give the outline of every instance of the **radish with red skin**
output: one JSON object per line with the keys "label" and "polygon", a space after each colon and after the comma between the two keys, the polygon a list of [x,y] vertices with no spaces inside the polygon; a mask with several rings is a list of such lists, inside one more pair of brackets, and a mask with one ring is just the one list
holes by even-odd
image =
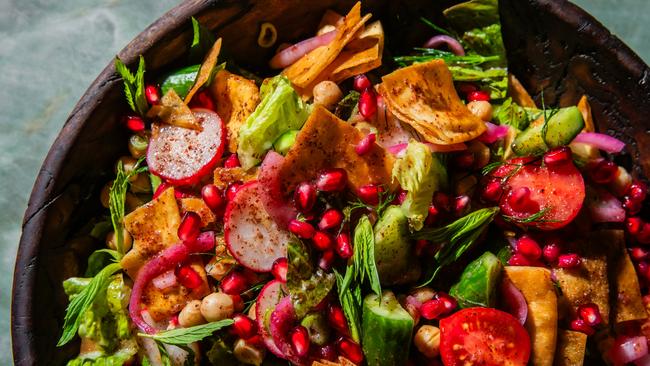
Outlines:
{"label": "radish with red skin", "polygon": [[266,211],[264,203],[263,186],[257,181],[251,181],[238,189],[234,199],[228,203],[224,217],[224,236],[229,252],[238,262],[247,268],[259,272],[270,272],[275,260],[286,256],[287,244],[292,238],[291,234],[280,227]]}
{"label": "radish with red skin", "polygon": [[199,182],[201,178],[211,173],[212,169],[218,164],[226,144],[226,134],[225,125],[215,112],[205,109],[193,109],[194,116],[201,122],[202,130],[195,130],[171,125],[155,124],[152,130],[152,136],[149,142],[146,158],[150,172],[162,178],[170,184],[180,186],[188,186]]}
{"label": "radish with red skin", "polygon": [[284,296],[280,301],[271,315],[269,329],[275,343],[278,348],[282,351],[284,358],[293,363],[299,365],[303,365],[307,361],[295,352],[290,337],[290,333],[297,321],[296,314],[289,296]]}
{"label": "radish with red skin", "polygon": [[261,165],[259,176],[259,180],[261,187],[262,198],[264,207],[268,213],[279,226],[283,229],[287,229],[290,222],[297,216],[298,212],[285,196],[282,187],[278,173],[284,161],[284,157],[273,151],[269,151],[266,156]]}
{"label": "radish with red skin", "polygon": [[258,328],[262,336],[264,343],[268,350],[276,356],[283,358],[284,356],[281,350],[276,345],[265,322],[267,315],[267,311],[272,311],[276,306],[283,295],[287,291],[284,284],[277,280],[272,280],[264,286],[257,297],[255,311],[256,309],[256,319],[258,323]]}

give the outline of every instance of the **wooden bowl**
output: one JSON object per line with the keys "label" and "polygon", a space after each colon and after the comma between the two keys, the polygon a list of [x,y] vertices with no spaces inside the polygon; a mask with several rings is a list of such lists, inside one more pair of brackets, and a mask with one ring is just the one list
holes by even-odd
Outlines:
{"label": "wooden bowl", "polygon": [[[91,251],[101,244],[79,234],[88,220],[102,210],[97,196],[102,187],[110,178],[115,160],[126,152],[126,135],[118,120],[126,105],[122,92],[122,83],[110,62],[88,89],[72,112],[49,152],[36,180],[23,221],[23,231],[15,267],[12,309],[13,354],[16,365],[61,365],[78,352],[78,343],[56,348],[67,301],[60,282],[67,277],[80,274]],[[647,177],[650,172],[650,137],[647,120],[650,115],[650,69],[632,51],[583,10],[563,0],[500,0],[504,38],[512,71],[537,98],[544,87],[546,104],[573,105],[583,93],[589,95],[597,127],[627,142],[626,152],[616,162],[632,169],[636,176]],[[190,16],[194,16],[224,38],[224,50],[242,65],[267,74],[264,64],[273,51],[258,47],[256,41],[260,24],[266,20],[277,25],[280,42],[297,40],[313,33],[323,11],[329,7],[345,13],[355,0],[300,1],[296,0],[188,0],[163,16],[144,31],[122,50],[118,56],[132,66],[140,54],[145,56],[149,77],[183,61],[191,38]],[[405,54],[432,34],[418,19],[420,15],[439,20],[441,10],[455,1],[405,0],[367,0],[364,5],[386,28],[387,48],[395,54]]]}

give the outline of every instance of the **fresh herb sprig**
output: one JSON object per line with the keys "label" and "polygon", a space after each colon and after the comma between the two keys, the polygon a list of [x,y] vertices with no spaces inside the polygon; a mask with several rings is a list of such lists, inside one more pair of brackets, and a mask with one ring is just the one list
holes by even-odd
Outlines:
{"label": "fresh herb sprig", "polygon": [[[468,55],[460,56],[453,54],[455,53],[429,48],[414,48],[417,53],[416,55],[404,56],[398,56],[393,59],[401,66],[406,66],[415,63],[427,62],[436,59],[441,59],[446,62],[449,66],[464,66],[477,65],[500,60],[500,55],[494,55],[487,56],[477,55]],[[481,70],[477,70],[477,72],[485,72]],[[502,69],[493,69],[497,71]]]}
{"label": "fresh herb sprig", "polygon": [[353,283],[353,278],[354,274],[348,266],[345,276],[341,276],[335,269],[334,271],[338,293],[338,297],[347,321],[350,332],[350,337],[356,342],[360,342],[361,316],[361,308],[362,304],[361,287],[360,283]]}
{"label": "fresh herb sprig", "polygon": [[129,186],[130,178],[140,173],[147,171],[148,167],[140,167],[140,164],[144,161],[144,157],[138,160],[131,171],[125,172],[123,164],[120,160],[117,165],[117,172],[116,177],[109,191],[109,206],[111,221],[116,238],[116,247],[120,257],[124,254],[123,241],[123,221],[125,213],[125,203],[126,193]]}
{"label": "fresh herb sprig", "polygon": [[548,223],[559,222],[559,220],[550,220],[542,219],[551,209],[550,207],[546,207],[541,209],[537,212],[526,217],[522,218],[514,217],[516,216],[503,215],[504,220],[514,223],[522,224],[535,223]]}
{"label": "fresh herb sprig", "polygon": [[140,115],[145,116],[149,107],[145,95],[144,75],[145,71],[145,63],[144,58],[140,55],[138,67],[135,76],[128,68],[117,56],[115,60],[115,66],[116,70],[123,80],[125,89],[124,90],[127,101],[132,110]]}
{"label": "fresh herb sprig", "polygon": [[102,269],[78,295],[74,296],[68,305],[64,319],[63,332],[56,346],[63,346],[75,337],[77,332],[83,315],[92,305],[98,295],[106,290],[110,282],[110,277],[122,268],[119,263],[112,263]]}
{"label": "fresh herb sprig", "polygon": [[437,25],[428,19],[424,17],[420,17],[420,20],[425,24],[433,29],[438,32],[445,35],[452,36],[451,32]]}
{"label": "fresh herb sprig", "polygon": [[413,239],[422,239],[429,240],[435,243],[445,243],[435,256],[434,270],[427,280],[419,286],[425,286],[435,279],[440,270],[444,267],[454,262],[468,250],[492,221],[499,211],[498,207],[486,208],[475,211],[443,227],[437,228],[427,228],[413,234]]}
{"label": "fresh herb sprig", "polygon": [[225,319],[220,321],[184,328],[180,328],[159,332],[155,334],[151,334],[139,333],[138,336],[143,337],[150,338],[158,342],[171,345],[183,346],[191,343],[200,341],[217,331],[234,323],[232,319]]}

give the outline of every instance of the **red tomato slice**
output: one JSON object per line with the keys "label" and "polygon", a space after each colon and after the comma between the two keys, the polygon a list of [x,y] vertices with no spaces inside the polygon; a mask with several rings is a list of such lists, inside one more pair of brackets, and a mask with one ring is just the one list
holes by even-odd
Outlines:
{"label": "red tomato slice", "polygon": [[[507,178],[500,203],[500,207],[503,214],[523,221],[541,210],[546,211],[542,216],[523,225],[532,226],[542,230],[553,230],[563,227],[572,221],[578,214],[583,204],[585,196],[585,187],[583,178],[581,174],[572,162],[553,167],[542,166],[538,163],[532,163],[519,159],[512,159],[509,165],[505,165],[496,171],[495,176],[503,176],[503,173],[515,174]],[[530,188],[530,200],[534,202],[535,212],[521,212],[516,210],[511,206],[508,198],[510,193],[522,187]],[[517,166],[511,164],[520,164],[524,162],[523,167],[516,172]]]}
{"label": "red tomato slice", "polygon": [[531,347],[529,335],[520,323],[511,315],[502,311],[490,308],[475,307],[462,310],[440,321],[441,336],[440,353],[444,366],[450,366],[479,365],[484,366],[524,366],[528,363]]}

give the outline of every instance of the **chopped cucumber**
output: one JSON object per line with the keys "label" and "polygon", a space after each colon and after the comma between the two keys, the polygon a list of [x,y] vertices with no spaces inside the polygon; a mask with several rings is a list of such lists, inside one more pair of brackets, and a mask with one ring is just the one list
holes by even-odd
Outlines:
{"label": "chopped cucumber", "polygon": [[419,263],[414,255],[411,241],[409,238],[408,220],[403,211],[399,206],[389,206],[375,225],[374,229],[375,249],[374,247],[375,260],[381,284],[384,285],[390,285],[403,284],[417,280],[420,275],[420,268]]}
{"label": "chopped cucumber", "polygon": [[285,155],[294,144],[297,136],[300,131],[298,130],[288,130],[275,140],[273,147],[275,151],[283,155]]}
{"label": "chopped cucumber", "polygon": [[546,128],[544,128],[545,121],[543,116],[532,122],[527,129],[518,134],[512,146],[513,151],[518,155],[523,156],[540,155],[552,148],[566,145],[570,143],[584,127],[584,121],[582,115],[577,107],[573,106],[572,107],[562,108],[556,113],[550,117],[546,124]]}
{"label": "chopped cucumber", "polygon": [[167,93],[172,88],[183,100],[193,85],[196,79],[200,66],[199,64],[185,67],[174,71],[165,76],[162,80],[161,85],[161,90],[163,95]]}
{"label": "chopped cucumber", "polygon": [[503,266],[498,257],[489,252],[486,252],[468,265],[463,272],[459,281],[451,287],[449,294],[457,300],[460,307],[465,308],[478,306],[487,307],[494,307],[496,303],[495,292],[496,285],[500,279]]}

